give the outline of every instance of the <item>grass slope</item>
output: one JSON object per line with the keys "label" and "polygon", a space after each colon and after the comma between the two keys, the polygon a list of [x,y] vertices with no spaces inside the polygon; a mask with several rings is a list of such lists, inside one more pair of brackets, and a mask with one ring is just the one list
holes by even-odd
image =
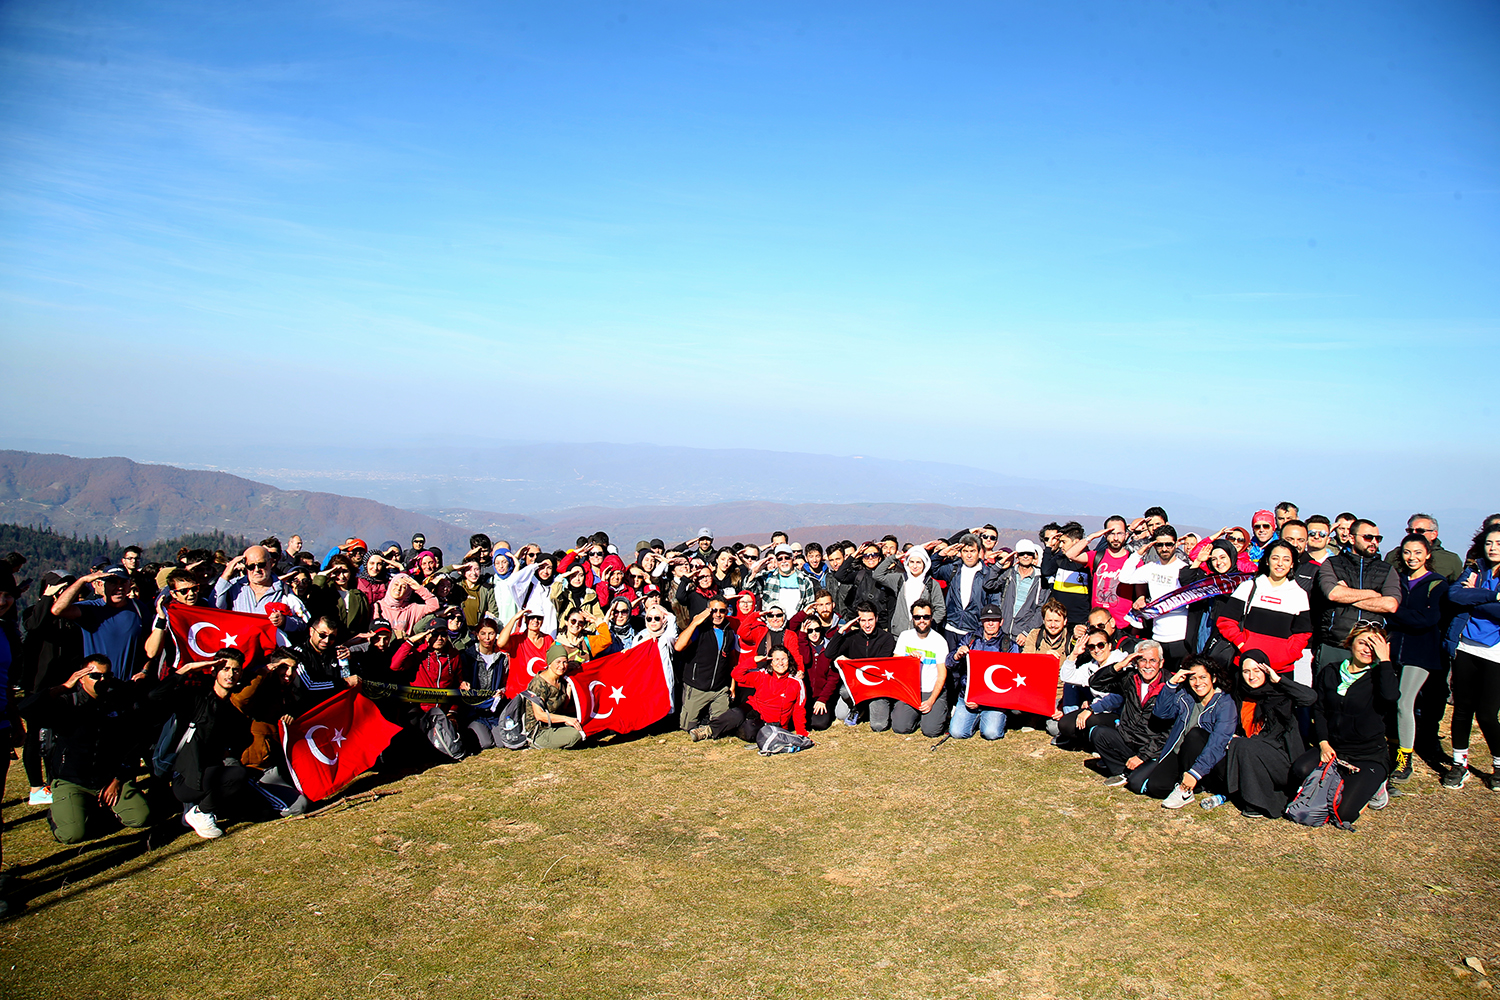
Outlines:
{"label": "grass slope", "polygon": [[6,859],[34,888],[28,911],[0,927],[0,993],[11,996],[283,998],[608,997],[1468,997],[1487,994],[1489,984],[1460,966],[1469,954],[1499,966],[1496,845],[1500,798],[1473,781],[1462,793],[1443,792],[1425,768],[1383,814],[1365,816],[1356,835],[1240,818],[1234,809],[1169,811],[1099,781],[1039,733],[1014,733],[998,744],[953,741],[930,753],[928,740],[837,728],[810,752],[765,760],[736,741],[692,745],[682,733],[568,753],[495,752],[388,784],[401,793],[308,819],[242,826],[212,844],[186,834],[142,850],[143,834],[123,832],[84,848],[59,848],[38,811],[16,803],[25,781],[13,767],[7,799]]}

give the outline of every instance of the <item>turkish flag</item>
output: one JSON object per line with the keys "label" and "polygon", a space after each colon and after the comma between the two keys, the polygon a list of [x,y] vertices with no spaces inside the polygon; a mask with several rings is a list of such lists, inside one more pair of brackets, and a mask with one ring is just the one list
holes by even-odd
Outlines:
{"label": "turkish flag", "polygon": [[309,800],[318,801],[335,795],[371,766],[401,727],[386,720],[373,702],[352,688],[345,688],[297,718],[289,725],[279,723],[284,752],[294,784]]}
{"label": "turkish flag", "polygon": [[585,735],[590,736],[606,731],[624,734],[647,727],[672,712],[671,680],[657,641],[646,641],[626,650],[599,658],[582,665],[568,680]]}
{"label": "turkish flag", "polygon": [[968,671],[966,701],[985,707],[1017,710],[1050,717],[1056,708],[1056,697],[1060,666],[1058,658],[1045,654],[1020,654],[978,651],[970,651],[967,657]]}
{"label": "turkish flag", "polygon": [[166,607],[169,626],[176,642],[180,663],[212,659],[224,648],[235,648],[246,654],[246,667],[276,648],[277,630],[266,616],[184,604],[174,601]]}
{"label": "turkish flag", "polygon": [[846,658],[836,666],[855,704],[875,698],[892,698],[919,709],[922,701],[921,690],[921,659],[910,656],[860,659]]}
{"label": "turkish flag", "polygon": [[544,634],[541,646],[535,645],[525,636],[514,638],[507,645],[510,659],[506,677],[505,694],[506,700],[511,699],[525,690],[533,678],[539,674],[546,668],[546,653],[555,640]]}

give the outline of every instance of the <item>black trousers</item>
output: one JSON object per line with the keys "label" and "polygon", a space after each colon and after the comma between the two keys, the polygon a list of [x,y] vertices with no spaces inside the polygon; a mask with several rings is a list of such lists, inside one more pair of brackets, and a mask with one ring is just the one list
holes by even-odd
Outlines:
{"label": "black trousers", "polygon": [[1201,753],[1206,745],[1209,734],[1199,726],[1192,726],[1180,741],[1176,749],[1157,760],[1147,761],[1128,775],[1127,786],[1131,791],[1155,798],[1165,798],[1178,783],[1182,775]]}
{"label": "black trousers", "polygon": [[1450,730],[1452,745],[1456,751],[1469,748],[1472,725],[1476,720],[1493,756],[1500,756],[1500,712],[1500,663],[1489,661],[1459,649],[1454,655],[1451,676],[1453,699],[1453,714]]}
{"label": "black trousers", "polygon": [[194,787],[179,773],[174,779],[172,790],[178,801],[187,804],[195,804],[203,811],[219,817],[224,815],[237,804],[247,787],[249,772],[242,764],[228,765],[215,765],[204,768],[201,777],[201,787]]}
{"label": "black trousers", "polygon": [[711,728],[712,738],[717,739],[734,733],[747,742],[755,742],[757,736],[764,723],[756,710],[748,706],[732,706],[724,712],[711,718],[707,724]]}
{"label": "black trousers", "polygon": [[[1388,777],[1388,765],[1383,759],[1360,758],[1346,761],[1360,768],[1358,772],[1344,774],[1344,783],[1337,809],[1338,818],[1345,823],[1352,823]],[[1289,784],[1292,789],[1297,789],[1315,769],[1321,766],[1320,751],[1316,747],[1304,753],[1292,764]]]}

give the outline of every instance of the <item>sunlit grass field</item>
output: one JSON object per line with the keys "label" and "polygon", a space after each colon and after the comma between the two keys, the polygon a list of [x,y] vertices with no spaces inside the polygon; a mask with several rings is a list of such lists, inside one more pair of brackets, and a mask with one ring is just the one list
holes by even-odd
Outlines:
{"label": "sunlit grass field", "polygon": [[1461,964],[1471,955],[1500,968],[1500,797],[1475,780],[1461,793],[1443,791],[1425,767],[1382,814],[1366,813],[1356,834],[1241,818],[1233,807],[1173,811],[1101,783],[1079,755],[1053,749],[1042,732],[1014,733],[999,743],[931,741],[836,727],[806,753],[764,759],[737,741],[692,744],[684,734],[652,735],[572,752],[498,751],[396,780],[360,782],[391,794],[304,819],[237,825],[220,841],[125,830],[92,844],[64,849],[50,838],[42,810],[24,806],[24,775],[13,766],[5,801],[5,861],[22,880],[20,913],[1,926],[0,994],[18,997],[745,997],[1465,997],[1490,994],[1488,981]]}

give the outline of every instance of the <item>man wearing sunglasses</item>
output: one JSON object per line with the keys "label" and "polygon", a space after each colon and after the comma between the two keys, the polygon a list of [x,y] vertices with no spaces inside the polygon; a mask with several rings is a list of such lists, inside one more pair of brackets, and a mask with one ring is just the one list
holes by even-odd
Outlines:
{"label": "man wearing sunglasses", "polygon": [[916,708],[892,699],[874,699],[869,703],[870,730],[878,732],[888,727],[903,735],[913,733],[920,726],[924,737],[933,738],[942,736],[947,726],[948,708],[946,692],[950,643],[943,633],[933,629],[934,607],[925,599],[912,602],[909,611],[913,627],[904,630],[896,637],[894,655],[917,657],[922,663],[920,679],[922,703]]}
{"label": "man wearing sunglasses", "polygon": [[1344,641],[1356,624],[1363,621],[1384,627],[1386,616],[1396,611],[1401,598],[1400,579],[1395,569],[1380,557],[1380,544],[1383,538],[1377,525],[1366,519],[1358,518],[1350,526],[1350,552],[1332,555],[1318,569],[1315,590],[1328,607],[1315,624],[1315,641],[1318,645],[1316,664],[1318,669],[1331,663],[1340,663],[1349,656]]}
{"label": "man wearing sunglasses", "polygon": [[751,578],[748,589],[755,593],[763,608],[780,607],[789,618],[813,603],[818,587],[816,580],[798,569],[796,557],[791,544],[781,543],[776,546],[765,567]]}
{"label": "man wearing sunglasses", "polygon": [[[272,615],[267,605],[275,603],[286,604],[289,609],[282,622],[275,622],[278,628],[289,633],[303,633],[310,616],[304,603],[273,574],[270,555],[262,545],[248,547],[243,554],[229,561],[214,586],[214,604],[220,609],[255,614]],[[244,578],[235,579],[243,569]]]}
{"label": "man wearing sunglasses", "polygon": [[[1463,560],[1459,555],[1444,548],[1439,537],[1439,527],[1437,519],[1426,513],[1415,513],[1410,516],[1407,523],[1408,533],[1421,535],[1428,543],[1430,550],[1430,566],[1432,571],[1448,579],[1450,583],[1457,582],[1463,570]],[[1400,567],[1402,558],[1402,547],[1397,543],[1386,556],[1386,562],[1395,567]]]}
{"label": "man wearing sunglasses", "polygon": [[32,726],[49,729],[53,735],[48,768],[53,780],[53,799],[48,819],[55,838],[65,844],[75,844],[107,832],[101,823],[107,810],[128,827],[145,827],[151,823],[150,808],[133,781],[139,761],[139,742],[134,731],[132,686],[113,676],[109,657],[93,653],[85,658],[83,665],[63,683],[34,693],[17,707]]}
{"label": "man wearing sunglasses", "polygon": [[[1137,609],[1184,586],[1180,576],[1188,567],[1187,561],[1177,550],[1177,531],[1168,523],[1155,530],[1149,547],[1130,557],[1119,575],[1120,583],[1145,586],[1148,593],[1135,599],[1134,605]],[[1165,669],[1172,672],[1189,652],[1186,640],[1189,607],[1184,607],[1155,618],[1151,623],[1151,636],[1162,647]]]}
{"label": "man wearing sunglasses", "polygon": [[1279,537],[1277,521],[1271,510],[1259,510],[1253,515],[1251,524],[1252,536],[1248,550],[1250,557],[1258,563],[1263,555],[1266,547],[1274,540]]}
{"label": "man wearing sunglasses", "polygon": [[729,618],[727,602],[721,597],[713,597],[700,614],[695,616],[674,642],[676,663],[683,686],[681,699],[680,724],[684,731],[692,731],[704,718],[721,716],[730,706],[730,681],[732,669],[737,659],[739,647],[735,622]]}

